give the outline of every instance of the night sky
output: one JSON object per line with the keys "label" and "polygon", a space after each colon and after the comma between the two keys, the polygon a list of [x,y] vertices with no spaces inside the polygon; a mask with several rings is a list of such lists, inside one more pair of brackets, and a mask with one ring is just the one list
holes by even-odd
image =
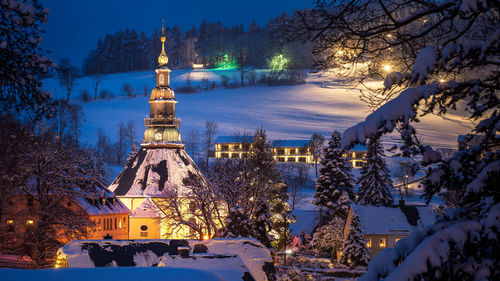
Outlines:
{"label": "night sky", "polygon": [[223,25],[242,24],[246,30],[253,19],[262,27],[272,18],[278,16],[283,12],[289,13],[296,9],[301,9],[305,7],[313,7],[315,0],[216,0],[212,1],[204,0],[180,0],[176,1],[162,0],[79,0],[41,0],[42,4],[50,10],[49,23],[43,26],[46,32],[44,35],[41,47],[51,52],[48,56],[57,62],[61,58],[69,58],[72,64],[80,67],[83,60],[96,45],[97,40],[106,34],[130,28],[145,32],[149,35],[156,29],[160,29],[162,18],[166,19],[166,26],[179,25],[183,31],[199,25],[203,19],[214,21],[220,20]]}

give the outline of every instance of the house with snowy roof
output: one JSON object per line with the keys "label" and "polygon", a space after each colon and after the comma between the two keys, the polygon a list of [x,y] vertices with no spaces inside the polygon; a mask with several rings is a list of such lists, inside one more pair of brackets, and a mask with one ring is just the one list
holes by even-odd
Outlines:
{"label": "house with snowy roof", "polygon": [[407,205],[404,200],[399,200],[399,206],[388,207],[374,206],[367,206],[352,204],[344,228],[344,240],[350,232],[350,224],[353,210],[355,210],[360,218],[360,225],[366,240],[366,246],[370,251],[372,256],[385,249],[394,247],[399,240],[407,236],[412,232],[435,223],[434,211],[432,206],[412,205]]}
{"label": "house with snowy roof", "polygon": [[[75,198],[65,198],[60,201],[61,206],[70,210],[76,213],[82,213],[88,216],[89,220],[94,223],[94,227],[89,229],[88,238],[93,239],[128,239],[128,219],[130,210],[116,197],[114,193],[104,187],[96,186],[93,191],[88,191]],[[1,218],[0,236],[2,239],[0,245],[0,252],[9,250],[10,248],[15,249],[24,244],[24,233],[30,232],[37,224],[39,220],[38,210],[40,209],[39,202],[34,200],[26,194],[16,194],[8,198],[7,206],[2,213]],[[58,239],[61,243],[68,243],[71,239],[66,235],[57,235]],[[61,230],[57,230],[61,234],[65,234]]]}
{"label": "house with snowy roof", "polygon": [[[159,67],[156,71],[156,85],[152,92],[149,100],[150,110],[150,116],[144,120],[145,127],[144,138],[139,151],[129,158],[125,167],[109,187],[124,203],[131,210],[129,230],[129,239],[158,239],[162,238],[177,239],[192,237],[192,230],[185,225],[180,225],[171,220],[165,219],[166,209],[166,198],[173,196],[182,199],[183,204],[179,208],[179,213],[189,209],[190,201],[190,195],[194,187],[208,187],[207,182],[197,166],[187,153],[182,142],[179,130],[180,120],[175,114],[175,106],[177,102],[173,91],[170,87],[170,70],[167,66],[168,60],[165,50],[165,31],[162,27],[162,50],[158,59]],[[193,224],[203,224],[194,217],[185,217],[186,221],[191,220]]]}

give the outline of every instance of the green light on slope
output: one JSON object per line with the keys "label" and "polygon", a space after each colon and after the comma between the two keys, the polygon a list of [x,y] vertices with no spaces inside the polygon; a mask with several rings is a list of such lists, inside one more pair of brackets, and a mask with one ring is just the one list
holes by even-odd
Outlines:
{"label": "green light on slope", "polygon": [[281,71],[286,70],[290,61],[289,59],[283,56],[283,54],[277,54],[279,55],[276,55],[270,60],[269,64],[269,68],[273,70],[274,71]]}
{"label": "green light on slope", "polygon": [[235,58],[232,56],[227,55],[229,54],[224,54],[220,60],[216,63],[216,68],[214,69],[221,70],[230,69],[234,69],[238,67],[238,65]]}

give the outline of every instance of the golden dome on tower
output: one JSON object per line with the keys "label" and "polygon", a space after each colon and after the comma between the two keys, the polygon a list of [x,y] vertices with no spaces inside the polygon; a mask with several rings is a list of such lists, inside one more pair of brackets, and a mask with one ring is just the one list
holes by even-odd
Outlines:
{"label": "golden dome on tower", "polygon": [[161,38],[162,46],[162,50],[160,55],[158,58],[158,62],[160,67],[165,66],[168,62],[168,58],[165,51],[165,43],[166,39],[165,34],[165,30],[163,24],[162,25],[162,34]]}

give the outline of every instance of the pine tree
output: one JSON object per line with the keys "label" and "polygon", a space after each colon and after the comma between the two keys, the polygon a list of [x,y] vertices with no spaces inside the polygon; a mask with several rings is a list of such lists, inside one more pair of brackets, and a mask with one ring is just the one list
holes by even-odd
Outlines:
{"label": "pine tree", "polygon": [[268,234],[273,227],[273,222],[271,218],[270,206],[264,202],[264,203],[260,205],[252,219],[253,228],[253,232],[251,236],[255,238],[261,242],[267,247],[271,247],[271,241],[274,239]]}
{"label": "pine tree", "polygon": [[353,178],[351,174],[351,166],[343,155],[340,145],[341,138],[339,131],[334,131],[324,151],[323,159],[321,161],[322,167],[320,170],[320,176],[317,180],[316,185],[316,191],[314,195],[315,199],[313,203],[326,211],[325,217],[320,218],[319,226],[323,225],[333,216],[339,217],[343,219],[347,218],[350,202],[353,198],[353,193],[352,188],[354,187]]}
{"label": "pine tree", "polygon": [[379,137],[371,137],[368,145],[368,149],[366,157],[366,162],[361,171],[361,176],[358,181],[359,186],[357,202],[362,205],[387,206],[393,205],[393,199],[391,191],[393,188],[389,173],[384,159],[383,150]]}
{"label": "pine tree", "polygon": [[359,266],[367,266],[370,259],[370,253],[366,245],[366,241],[364,238],[360,225],[360,220],[359,216],[356,211],[353,211],[350,226],[350,231],[346,239],[343,244],[341,251],[342,251],[342,255],[340,261],[340,263],[350,267],[351,269],[355,268]]}

